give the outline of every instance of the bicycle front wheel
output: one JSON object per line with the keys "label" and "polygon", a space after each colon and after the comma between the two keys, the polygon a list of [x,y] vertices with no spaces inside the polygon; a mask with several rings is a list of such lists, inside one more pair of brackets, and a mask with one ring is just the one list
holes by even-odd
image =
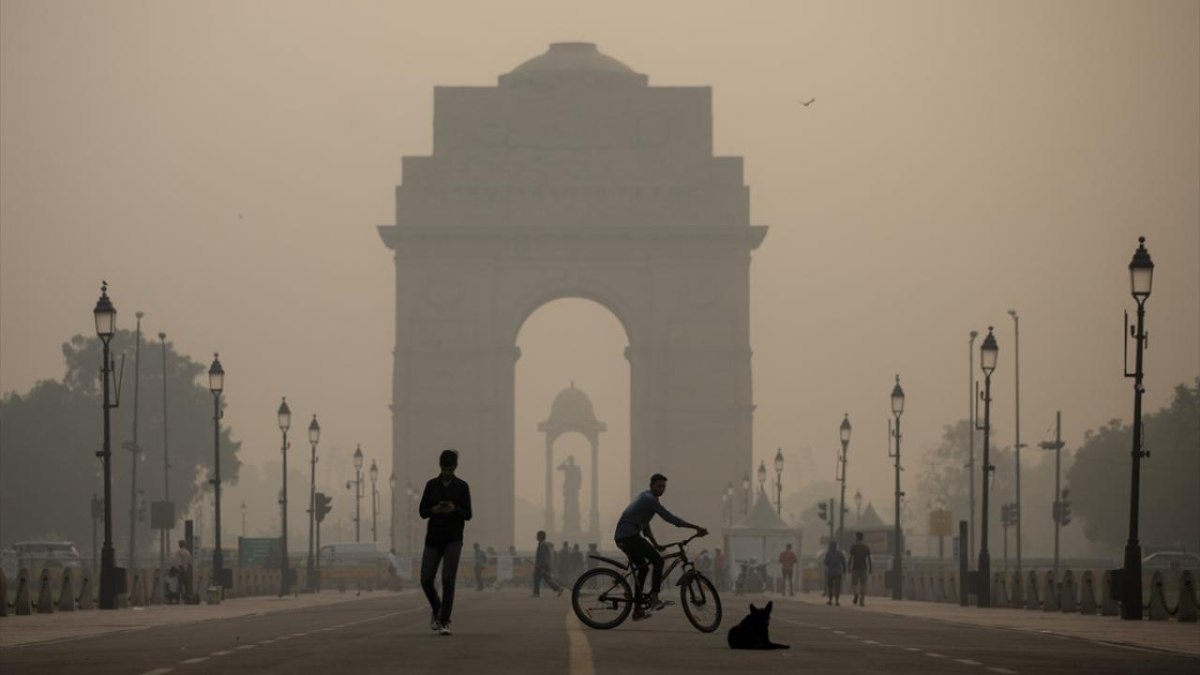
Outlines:
{"label": "bicycle front wheel", "polygon": [[681,588],[681,603],[685,614],[690,622],[696,629],[707,633],[715,631],[719,627],[722,616],[722,610],[720,598],[712,582],[702,575],[698,573],[693,576],[689,582]]}
{"label": "bicycle front wheel", "polygon": [[610,629],[619,625],[628,617],[633,607],[633,593],[628,583],[618,572],[605,568],[596,568],[585,573],[578,579],[572,590],[572,608],[578,619],[587,626],[597,629]]}

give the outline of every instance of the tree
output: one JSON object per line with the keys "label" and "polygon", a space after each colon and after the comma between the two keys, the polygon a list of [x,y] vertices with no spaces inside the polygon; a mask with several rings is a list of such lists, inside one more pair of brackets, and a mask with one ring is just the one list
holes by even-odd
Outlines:
{"label": "tree", "polygon": [[[917,479],[916,495],[912,503],[923,505],[925,509],[946,508],[951,511],[955,520],[969,520],[970,508],[969,446],[971,429],[969,420],[960,420],[953,424],[945,426],[940,444],[924,453],[924,467]],[[989,540],[992,533],[1000,531],[1000,505],[1015,499],[1015,459],[1011,449],[998,447],[993,443],[989,448],[989,461],[995,468],[989,488]],[[975,483],[976,509],[982,509],[982,480],[983,450],[978,431],[975,446]],[[998,548],[1000,543],[998,538],[989,542],[989,549]]]}
{"label": "tree", "polygon": [[[1184,548],[1193,551],[1200,549],[1200,522],[1195,515],[1200,512],[1200,392],[1200,377],[1193,386],[1177,385],[1173,400],[1167,407],[1144,417],[1144,447],[1152,453],[1141,461],[1139,540],[1149,549]],[[1098,429],[1086,431],[1084,442],[1066,476],[1071,493],[1072,513],[1081,523],[1087,539],[1110,548],[1114,553],[1122,549],[1128,538],[1132,429],[1118,420],[1113,420]]]}
{"label": "tree", "polygon": [[[66,370],[62,381],[40,381],[26,394],[8,393],[0,402],[0,526],[5,542],[54,537],[71,540],[88,550],[92,534],[90,503],[92,496],[103,497],[102,465],[96,454],[102,447],[101,343],[98,338],[76,336],[63,345]],[[167,343],[167,386],[171,499],[176,505],[177,528],[198,490],[196,471],[210,472],[213,459],[213,400],[203,376],[208,366],[176,353]],[[137,481],[147,504],[163,499],[163,360],[160,342],[148,342],[144,335],[140,351],[139,442],[143,450]],[[120,330],[111,341],[119,370],[123,353],[126,358],[120,404],[111,414],[113,520],[114,544],[121,558],[128,540],[131,467],[132,453],[121,445],[132,438],[134,333]],[[233,440],[229,427],[221,426],[222,481],[235,481],[240,467],[237,454],[241,444]],[[150,531],[149,513],[139,525],[140,553],[158,552],[158,534]]]}

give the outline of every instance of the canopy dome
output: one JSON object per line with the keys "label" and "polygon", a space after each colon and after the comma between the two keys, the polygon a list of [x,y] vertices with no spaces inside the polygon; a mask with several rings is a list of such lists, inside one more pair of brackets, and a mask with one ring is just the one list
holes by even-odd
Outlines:
{"label": "canopy dome", "polygon": [[506,85],[541,83],[556,83],[566,80],[609,81],[632,82],[645,85],[647,81],[646,76],[637,73],[627,65],[599,51],[595,43],[583,42],[560,42],[551,44],[547,51],[520,64],[509,73],[499,77],[499,84]]}
{"label": "canopy dome", "polygon": [[555,434],[570,431],[576,431],[587,434],[593,434],[607,430],[606,423],[597,420],[591,400],[584,391],[575,387],[572,381],[569,387],[559,392],[552,403],[549,418],[538,426],[538,430]]}

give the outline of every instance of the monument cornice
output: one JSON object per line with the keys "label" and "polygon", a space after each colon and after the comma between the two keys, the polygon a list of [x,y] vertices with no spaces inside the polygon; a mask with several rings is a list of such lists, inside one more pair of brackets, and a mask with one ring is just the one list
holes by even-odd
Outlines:
{"label": "monument cornice", "polygon": [[715,240],[719,241],[742,240],[747,242],[750,250],[757,249],[765,237],[768,227],[761,225],[729,227],[607,227],[596,226],[549,228],[542,227],[480,226],[417,226],[381,225],[377,229],[385,245],[394,250],[401,242],[419,240],[475,240],[537,241],[570,240],[673,240],[684,241]]}

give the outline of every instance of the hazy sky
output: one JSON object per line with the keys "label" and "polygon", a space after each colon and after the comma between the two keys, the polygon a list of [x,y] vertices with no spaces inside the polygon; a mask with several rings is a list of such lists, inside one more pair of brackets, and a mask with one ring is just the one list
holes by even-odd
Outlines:
{"label": "hazy sky", "polygon": [[[1147,410],[1164,406],[1174,385],[1200,374],[1200,3],[1182,2],[251,2],[0,2],[0,391],[21,391],[64,372],[59,345],[75,333],[92,334],[91,310],[105,278],[126,329],[142,309],[146,333],[165,331],[178,350],[206,363],[217,350],[227,371],[227,416],[250,464],[278,458],[275,408],[283,394],[300,420],[318,412],[329,448],[362,448],[389,472],[394,265],[374,226],[391,223],[401,157],[431,152],[434,85],[486,85],[556,41],[589,40],[659,85],[712,86],[716,154],[743,156],[753,222],[772,228],[751,264],[756,463],[784,447],[789,487],[832,475],[842,412],[854,422],[849,484],[875,502],[891,499],[884,430],[893,378],[899,372],[906,392],[905,450],[915,455],[938,441],[942,427],[968,413],[967,332],[995,324],[1001,351],[994,384],[996,437],[1002,446],[1013,443],[1013,323],[1005,310],[1020,312],[1022,441],[1037,445],[1061,408],[1069,449],[1092,427],[1131,413],[1132,387],[1122,376],[1121,311],[1132,307],[1126,265],[1143,234],[1157,267],[1148,307]],[[611,429],[602,438],[605,522],[622,503],[628,460],[628,369],[621,355],[626,340],[616,319],[585,301],[560,301],[535,312],[521,333],[518,379],[518,496],[541,501],[541,440],[536,431],[555,393],[575,379]],[[800,475],[804,450],[812,451],[816,475]],[[558,447],[579,457],[585,443],[567,438]],[[913,485],[919,465],[914,456],[905,482]]]}

